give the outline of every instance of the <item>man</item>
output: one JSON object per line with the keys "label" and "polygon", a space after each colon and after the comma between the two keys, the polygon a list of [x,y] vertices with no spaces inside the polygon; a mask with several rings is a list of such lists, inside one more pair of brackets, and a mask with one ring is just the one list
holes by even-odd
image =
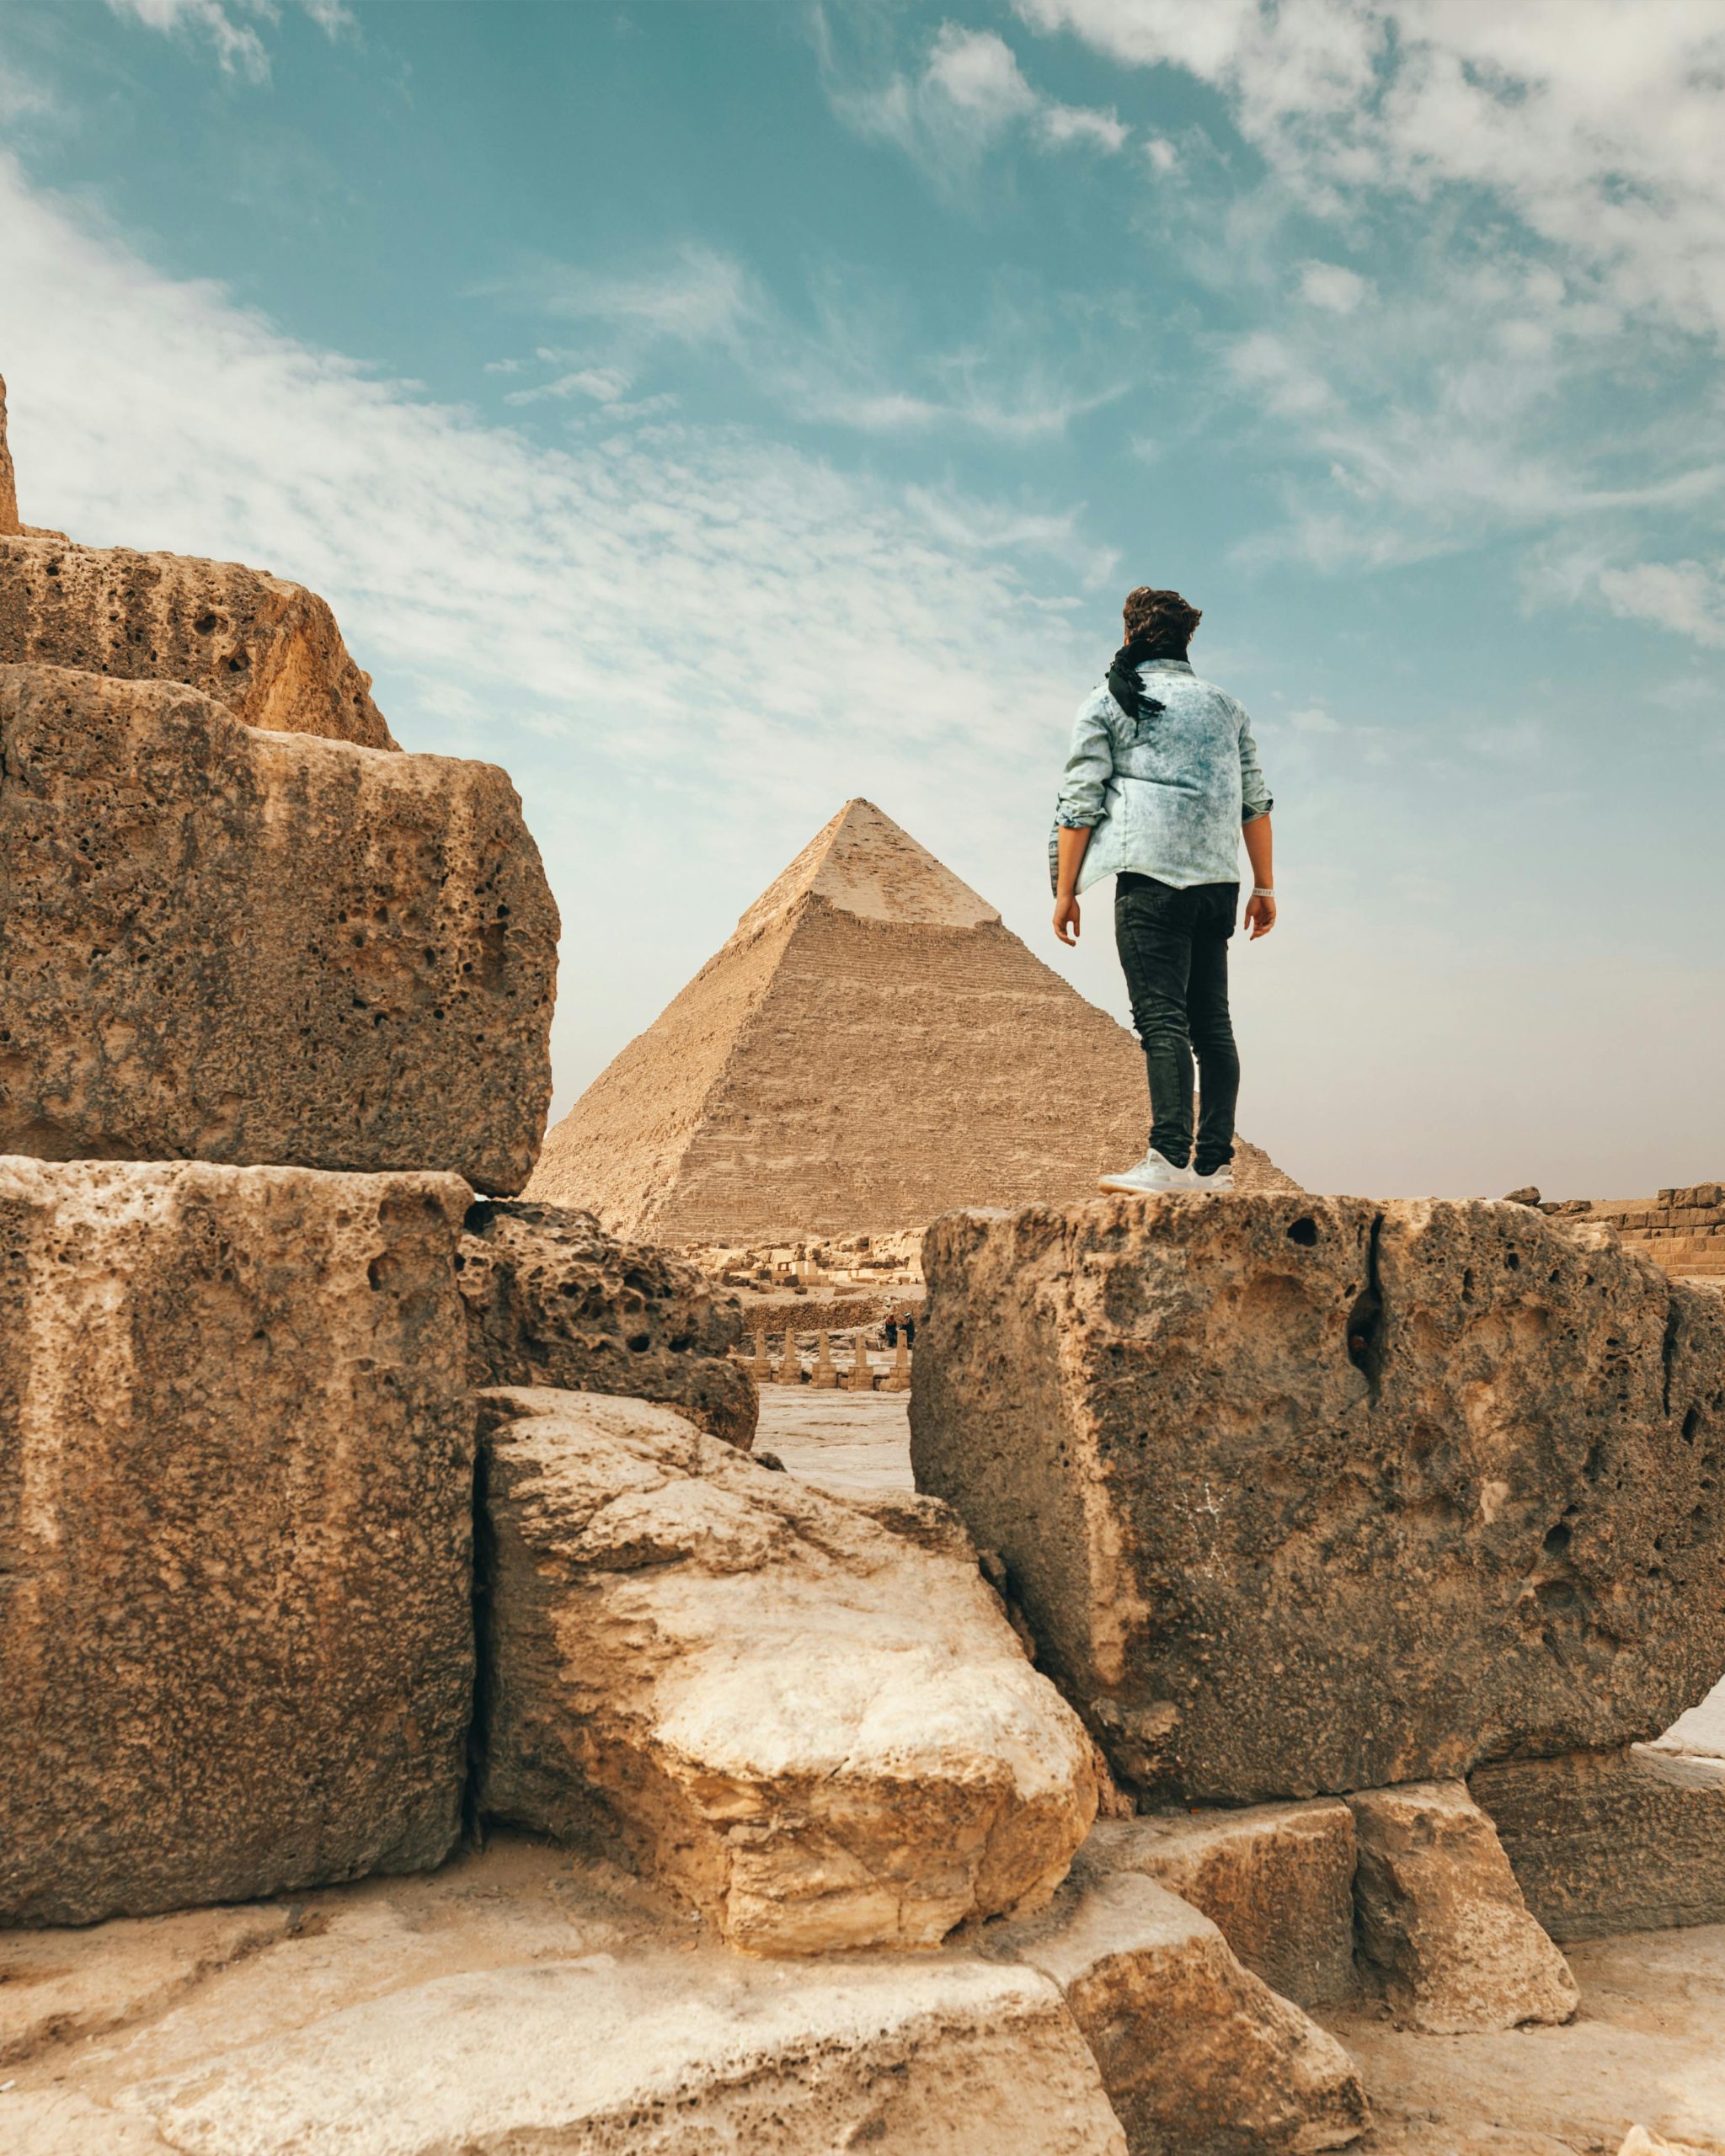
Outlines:
{"label": "man", "polygon": [[[1254,883],[1244,917],[1252,941],[1275,925],[1269,797],[1244,710],[1194,671],[1186,654],[1202,615],[1174,591],[1135,589],[1124,604],[1125,641],[1100,686],[1078,710],[1056,809],[1055,931],[1063,942],[1076,943],[1080,928],[1079,893],[1108,874],[1116,876],[1115,931],[1135,1022],[1146,1056],[1152,1118],[1148,1152],[1140,1162],[1098,1180],[1105,1193],[1230,1189],[1239,1067],[1228,1006],[1227,949],[1238,909],[1238,849],[1242,835]],[[1196,1050],[1201,1107],[1194,1156],[1193,1060]]]}

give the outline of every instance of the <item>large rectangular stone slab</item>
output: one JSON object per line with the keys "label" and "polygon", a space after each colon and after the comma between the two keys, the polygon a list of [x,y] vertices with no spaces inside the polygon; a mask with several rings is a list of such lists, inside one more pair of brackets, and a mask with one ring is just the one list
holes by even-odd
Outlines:
{"label": "large rectangular stone slab", "polygon": [[50,1158],[203,1159],[348,1170],[448,1167],[486,1191],[514,1192],[531,1169],[548,1102],[557,913],[508,776],[489,764],[381,751],[301,734],[259,733],[192,689],[48,668],[0,667],[0,1150]]}
{"label": "large rectangular stone slab", "polygon": [[471,1605],[472,1414],[452,1256],[468,1191],[446,1175],[339,1176],[291,1169],[36,1161],[0,1159],[0,1925],[80,1923],[250,1897],[377,1870],[410,1870],[438,1863],[457,1836],[473,1672]]}
{"label": "large rectangular stone slab", "polygon": [[1560,1942],[1689,1925],[1725,1924],[1725,1761],[1637,1748],[1508,1763],[1478,1769],[1471,1780],[1471,1794],[1493,1820],[1529,1907],[1545,1929]]}
{"label": "large rectangular stone slab", "polygon": [[1708,1688],[1725,1662],[1725,1306],[1665,1277],[1599,1229],[1562,1230],[1527,1208],[1503,1203],[1370,1202],[1260,1194],[1151,1199],[946,1216],[924,1239],[930,1311],[919,1333],[911,1422],[917,1486],[954,1504],[980,1547],[1000,1551],[1047,1670],[1090,1721],[1119,1778],[1151,1803],[1243,1802],[1459,1775],[1486,1758],[1607,1747],[1652,1736]]}

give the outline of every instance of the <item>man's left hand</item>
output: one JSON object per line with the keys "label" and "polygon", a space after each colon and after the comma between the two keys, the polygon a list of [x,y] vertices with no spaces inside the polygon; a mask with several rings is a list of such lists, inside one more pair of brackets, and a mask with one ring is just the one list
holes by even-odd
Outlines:
{"label": "man's left hand", "polygon": [[1271,931],[1277,921],[1277,904],[1274,894],[1253,894],[1247,905],[1244,918],[1249,940],[1256,940]]}

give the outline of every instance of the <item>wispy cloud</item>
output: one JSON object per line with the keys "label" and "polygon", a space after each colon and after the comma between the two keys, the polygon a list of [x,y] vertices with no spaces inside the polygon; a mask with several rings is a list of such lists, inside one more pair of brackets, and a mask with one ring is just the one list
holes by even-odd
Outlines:
{"label": "wispy cloud", "polygon": [[[280,20],[279,0],[106,0],[112,13],[158,31],[208,40],[223,71],[259,83],[268,80],[270,70],[270,55],[258,24],[273,25]],[[354,29],[354,18],[343,0],[296,0],[302,11],[331,37]]]}
{"label": "wispy cloud", "polygon": [[1710,647],[1725,647],[1725,558],[1710,563],[1689,559],[1670,563],[1642,563],[1627,568],[1603,569],[1597,579],[1599,592],[1615,615],[1649,622]]}
{"label": "wispy cloud", "polygon": [[1030,83],[1010,45],[995,30],[970,29],[950,21],[941,26],[916,66],[907,70],[894,63],[864,67],[840,60],[826,14],[816,12],[817,41],[830,99],[839,115],[862,134],[895,144],[950,188],[969,184],[986,153],[1013,136],[1049,153],[1079,147],[1112,156],[1124,147],[1130,131],[1112,109],[1065,104],[1041,93]]}

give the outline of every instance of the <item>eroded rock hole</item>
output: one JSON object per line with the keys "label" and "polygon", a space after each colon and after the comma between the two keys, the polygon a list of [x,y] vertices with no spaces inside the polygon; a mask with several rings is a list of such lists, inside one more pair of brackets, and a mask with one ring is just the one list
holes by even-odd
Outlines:
{"label": "eroded rock hole", "polygon": [[1313,1247],[1318,1241],[1318,1229],[1315,1219],[1309,1216],[1303,1216],[1291,1224],[1286,1231],[1289,1240],[1303,1247]]}

